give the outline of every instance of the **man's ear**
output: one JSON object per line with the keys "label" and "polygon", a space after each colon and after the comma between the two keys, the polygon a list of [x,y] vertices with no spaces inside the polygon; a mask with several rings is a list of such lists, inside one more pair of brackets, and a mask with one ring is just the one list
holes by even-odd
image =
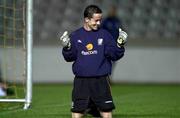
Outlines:
{"label": "man's ear", "polygon": [[85,20],[86,23],[89,22],[89,18],[86,17]]}

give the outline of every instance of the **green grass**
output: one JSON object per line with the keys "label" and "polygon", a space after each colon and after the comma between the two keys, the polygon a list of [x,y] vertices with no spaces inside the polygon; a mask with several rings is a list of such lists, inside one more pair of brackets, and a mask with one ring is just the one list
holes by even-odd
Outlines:
{"label": "green grass", "polygon": [[[180,85],[112,85],[112,92],[116,108],[113,112],[113,118],[180,118]],[[35,85],[33,89],[33,96],[32,107],[28,110],[22,110],[23,104],[7,103],[0,104],[0,118],[70,118],[71,116],[70,110],[71,104],[71,93],[72,85],[52,84],[53,85]]]}

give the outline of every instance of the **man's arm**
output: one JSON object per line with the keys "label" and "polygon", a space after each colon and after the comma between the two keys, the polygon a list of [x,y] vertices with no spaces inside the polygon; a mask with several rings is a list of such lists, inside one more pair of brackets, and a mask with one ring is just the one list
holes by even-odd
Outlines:
{"label": "man's arm", "polygon": [[123,31],[120,29],[119,30],[119,36],[117,40],[118,41],[115,41],[110,37],[107,38],[111,40],[108,40],[108,41],[105,48],[105,56],[111,60],[113,61],[117,61],[118,60],[124,56],[125,49],[124,46],[127,41],[127,33]]}
{"label": "man's arm", "polygon": [[76,49],[74,47],[73,40],[72,42],[72,37],[69,37],[68,33],[66,30],[60,38],[60,41],[61,45],[63,48],[62,53],[64,58],[67,62],[71,62],[75,60],[76,58]]}

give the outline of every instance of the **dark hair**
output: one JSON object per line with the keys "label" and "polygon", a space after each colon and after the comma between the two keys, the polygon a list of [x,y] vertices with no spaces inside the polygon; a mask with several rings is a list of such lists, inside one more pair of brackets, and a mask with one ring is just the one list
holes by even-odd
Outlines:
{"label": "dark hair", "polygon": [[84,11],[84,18],[89,17],[87,18],[92,18],[93,14],[98,13],[102,13],[102,11],[98,6],[94,5],[90,5],[86,7]]}

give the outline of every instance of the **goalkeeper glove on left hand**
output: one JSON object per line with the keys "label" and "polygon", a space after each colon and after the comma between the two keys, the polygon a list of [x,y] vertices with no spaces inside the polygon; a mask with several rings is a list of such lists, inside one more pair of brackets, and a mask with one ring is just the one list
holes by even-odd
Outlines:
{"label": "goalkeeper glove on left hand", "polygon": [[120,47],[124,45],[127,41],[127,38],[128,36],[126,32],[121,30],[121,28],[119,28],[119,36],[117,40],[117,46]]}

